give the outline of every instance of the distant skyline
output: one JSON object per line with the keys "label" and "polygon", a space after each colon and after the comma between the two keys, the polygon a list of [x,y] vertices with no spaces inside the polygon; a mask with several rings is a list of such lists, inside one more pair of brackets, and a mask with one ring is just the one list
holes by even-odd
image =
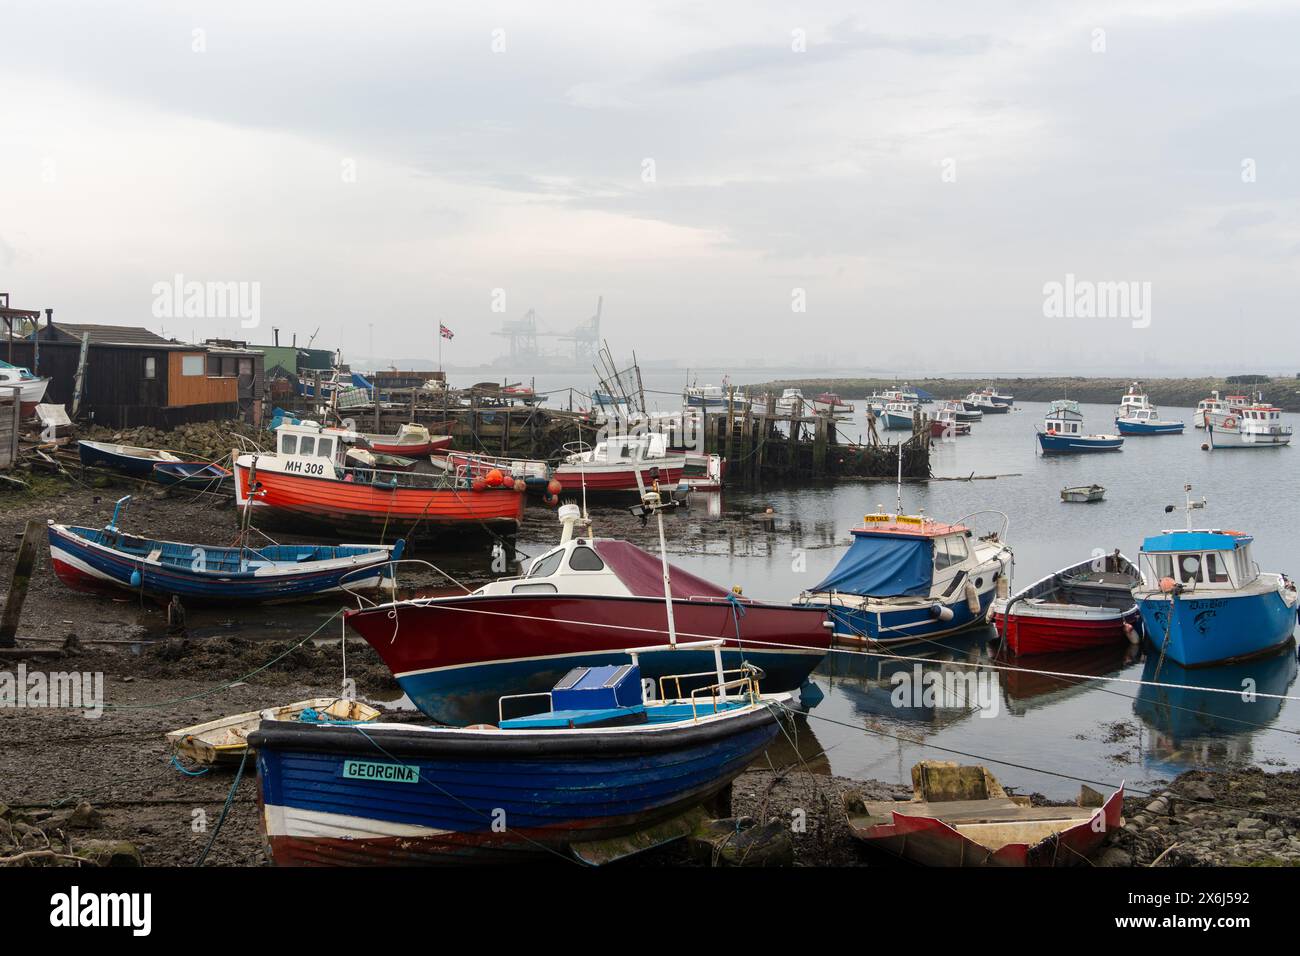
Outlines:
{"label": "distant skyline", "polygon": [[[49,0],[0,11],[0,183],[0,285],[17,308],[54,308],[56,321],[139,325],[182,338],[309,339],[363,365],[371,358],[437,363],[439,321],[454,329],[443,363],[474,369],[507,351],[500,324],[535,309],[541,329],[559,334],[585,323],[603,296],[602,332],[617,355],[701,368],[789,367],[898,374],[1190,374],[1300,371],[1295,330],[1300,289],[1300,79],[1293,62],[1300,12],[1293,3],[1214,0],[962,5],[919,2],[865,10],[849,2],[770,5],[671,2],[599,7],[575,3],[170,3],[95,4]],[[207,306],[194,316],[156,291],[180,276],[206,288]]]}

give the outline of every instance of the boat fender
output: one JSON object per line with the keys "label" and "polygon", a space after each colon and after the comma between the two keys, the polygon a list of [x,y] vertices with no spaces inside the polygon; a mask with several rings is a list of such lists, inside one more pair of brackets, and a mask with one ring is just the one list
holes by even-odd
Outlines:
{"label": "boat fender", "polygon": [[1124,624],[1124,632],[1127,639],[1130,644],[1136,646],[1139,642],[1140,639],[1137,631],[1132,624],[1126,621]]}
{"label": "boat fender", "polygon": [[953,619],[954,613],[952,609],[943,605],[936,605],[931,608],[931,613],[934,618],[941,622],[948,622]]}
{"label": "boat fender", "polygon": [[980,600],[978,591],[972,583],[968,581],[965,586],[965,594],[967,606],[971,613],[978,613],[980,606]]}
{"label": "boat fender", "polygon": [[142,582],[142,577],[139,570],[133,570],[130,577],[130,585],[134,588],[139,588]]}
{"label": "boat fender", "polygon": [[546,492],[544,496],[544,503],[549,507],[555,508],[558,505],[560,500],[559,496],[563,489],[563,485],[558,479],[552,478],[548,483],[546,487]]}
{"label": "boat fender", "polygon": [[513,483],[513,487],[515,491],[521,493],[526,490],[526,482],[522,479],[516,479]]}

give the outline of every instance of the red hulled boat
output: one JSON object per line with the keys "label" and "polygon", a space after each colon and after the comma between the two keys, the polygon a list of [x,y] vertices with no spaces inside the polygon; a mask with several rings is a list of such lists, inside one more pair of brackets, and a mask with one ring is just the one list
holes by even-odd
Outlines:
{"label": "red hulled boat", "polygon": [[[414,703],[432,719],[452,726],[497,721],[499,697],[546,691],[570,669],[624,659],[628,648],[666,643],[669,632],[661,558],[624,541],[573,536],[580,510],[565,504],[559,513],[565,527],[560,544],[533,561],[526,576],[495,581],[469,594],[398,601],[346,612],[346,623],[372,645]],[[761,669],[763,688],[774,691],[794,690],[801,685],[831,646],[825,610],[755,602],[677,568],[670,568],[672,610],[677,637],[684,646],[670,653],[647,655],[641,665],[645,677],[657,678],[666,674],[712,674],[714,651],[689,644],[724,639],[723,659],[728,670],[749,663]],[[662,692],[676,697],[680,690],[673,685]],[[690,693],[685,681],[679,693]]]}
{"label": "red hulled boat", "polygon": [[397,472],[346,466],[347,447],[337,435],[309,421],[277,428],[277,452],[269,454],[236,454],[234,464],[237,505],[250,507],[254,513],[299,524],[304,522],[338,533],[354,531],[422,538],[457,532],[514,535],[522,517],[525,499],[522,483],[507,481],[496,487],[481,479],[466,480],[442,475]]}
{"label": "red hulled boat", "polygon": [[657,479],[662,486],[676,485],[681,479],[686,465],[686,455],[668,453],[666,436],[656,433],[641,434],[612,436],[599,442],[593,449],[569,455],[555,470],[554,475],[566,490],[577,491],[584,489],[589,493],[638,493],[638,471],[643,487],[650,487],[655,481],[651,469],[657,469]]}
{"label": "red hulled boat", "polygon": [[425,426],[414,423],[401,425],[396,435],[385,435],[347,431],[342,429],[326,428],[326,433],[338,434],[345,443],[356,443],[376,453],[397,456],[421,458],[449,448],[453,439],[451,435],[433,435]]}
{"label": "red hulled boat", "polygon": [[1130,589],[1141,580],[1138,570],[1125,556],[1116,551],[1109,555],[1088,559],[1054,572],[1006,599],[998,599],[994,604],[994,621],[1007,650],[1018,655],[1068,651],[1138,639],[1135,626],[1141,618]]}

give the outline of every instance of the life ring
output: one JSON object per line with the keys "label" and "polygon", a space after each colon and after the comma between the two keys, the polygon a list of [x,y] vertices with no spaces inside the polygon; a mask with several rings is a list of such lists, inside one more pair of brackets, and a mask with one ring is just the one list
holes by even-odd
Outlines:
{"label": "life ring", "polygon": [[1222,427],[1228,428],[1232,428],[1236,427],[1237,423],[1234,417],[1230,416],[1224,419]]}

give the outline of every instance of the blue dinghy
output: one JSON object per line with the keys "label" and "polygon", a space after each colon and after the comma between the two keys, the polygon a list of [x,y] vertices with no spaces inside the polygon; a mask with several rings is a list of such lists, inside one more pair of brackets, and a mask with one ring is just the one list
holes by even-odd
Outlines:
{"label": "blue dinghy", "polygon": [[82,440],[77,442],[80,461],[83,466],[107,468],[134,477],[149,479],[153,478],[155,465],[162,462],[181,463],[187,461],[186,457],[166,450]]}
{"label": "blue dinghy", "polygon": [[391,562],[400,559],[405,543],[400,540],[393,545],[272,545],[264,547],[221,547],[150,539],[124,534],[119,527],[119,510],[129,503],[129,496],[119,501],[112,522],[102,530],[49,523],[48,534],[53,571],[66,585],[78,590],[98,590],[112,586],[165,601],[176,595],[186,601],[232,603],[269,603],[311,599],[343,588],[377,588],[392,578]]}
{"label": "blue dinghy", "polygon": [[[683,835],[682,814],[717,797],[777,736],[785,695],[761,695],[752,670],[682,700],[646,700],[636,655],[631,664],[574,669],[548,694],[527,696],[550,700],[545,712],[466,728],[402,724],[310,725],[287,721],[265,721],[248,738],[257,755],[263,827],[274,863],[281,865],[417,865],[464,862],[512,862],[557,856],[602,863]],[[499,711],[521,700],[501,697]]]}
{"label": "blue dinghy", "polygon": [[1190,529],[1190,510],[1204,507],[1204,499],[1194,503],[1188,494],[1187,509],[1189,518],[1187,531],[1167,531],[1145,539],[1140,552],[1141,583],[1134,588],[1134,596],[1142,615],[1148,638],[1158,652],[1186,668],[1229,663],[1272,653],[1292,642],[1300,602],[1295,585],[1284,574],[1260,572],[1251,555],[1252,536],[1239,531]]}

